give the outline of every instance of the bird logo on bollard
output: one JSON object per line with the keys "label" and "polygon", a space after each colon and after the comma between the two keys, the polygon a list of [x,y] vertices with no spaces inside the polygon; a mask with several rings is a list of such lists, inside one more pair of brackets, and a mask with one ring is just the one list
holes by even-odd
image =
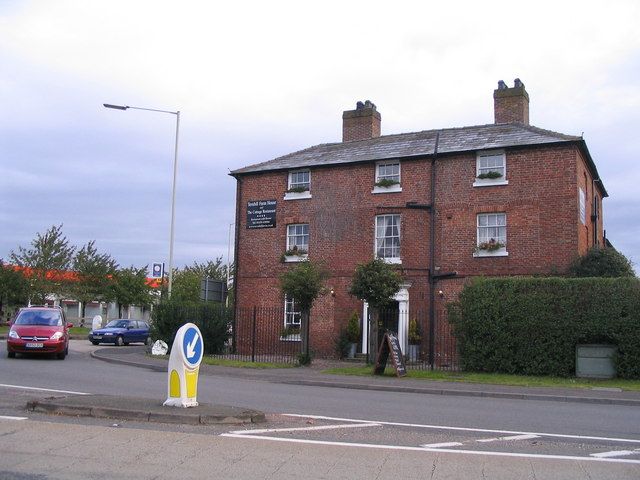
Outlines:
{"label": "bird logo on bollard", "polygon": [[178,330],[175,336],[169,360],[168,371],[168,397],[163,406],[192,407],[197,406],[197,386],[199,367],[203,355],[204,347],[202,335],[198,327],[192,323],[187,323]]}

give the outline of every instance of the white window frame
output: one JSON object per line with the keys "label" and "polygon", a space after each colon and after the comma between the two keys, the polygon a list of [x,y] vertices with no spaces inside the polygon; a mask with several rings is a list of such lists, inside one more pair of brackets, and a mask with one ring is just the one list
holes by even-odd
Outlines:
{"label": "white window frame", "polygon": [[[297,308],[295,300],[287,295],[285,295],[284,304],[284,326],[283,330],[284,330],[290,327],[298,327],[299,331],[301,328],[301,311]],[[284,336],[281,335],[281,340],[294,341],[300,341],[301,337],[300,333],[296,334],[292,334]]]}
{"label": "white window frame", "polygon": [[[507,165],[506,154],[504,150],[493,150],[489,151],[482,151],[477,153],[476,158],[476,177],[473,186],[476,187],[491,186],[504,185],[508,185],[507,174]],[[493,179],[489,178],[477,178],[480,174],[485,173],[491,171],[498,171],[502,173],[502,177]],[[483,161],[490,158],[502,158],[502,165],[492,166],[482,166]]]}
{"label": "white window frame", "polygon": [[[372,193],[376,194],[385,193],[394,193],[402,191],[401,182],[401,164],[399,160],[388,160],[376,162],[375,169],[375,183],[377,183],[384,179],[389,179],[389,177],[397,177],[398,183],[387,187],[374,185]],[[398,171],[397,175],[381,174],[381,168],[398,165]]]}
{"label": "white window frame", "polygon": [[[296,262],[303,261],[308,259],[309,237],[309,224],[304,224],[291,224],[287,225],[287,230],[286,251],[291,251],[295,245],[304,252],[296,255],[287,255],[285,252],[285,262]],[[300,237],[306,238],[306,243],[305,248],[301,248],[297,241],[291,241]],[[298,232],[301,228],[303,231],[306,226],[306,234],[304,231],[299,233]]]}
{"label": "white window frame", "polygon": [[[508,256],[507,247],[507,215],[503,212],[488,212],[486,213],[480,213],[476,215],[476,248],[473,255],[475,257],[485,257]],[[479,248],[482,243],[487,242],[493,240],[504,245],[496,250],[485,250]],[[502,229],[504,233],[502,234],[494,229]],[[501,217],[503,220],[499,221]]]}
{"label": "white window frame", "polygon": [[[375,231],[374,254],[375,258],[382,258],[386,263],[398,264],[402,264],[400,255],[401,249],[401,214],[386,214],[384,215],[377,215],[375,218]],[[393,245],[389,246],[385,245],[387,241],[395,239],[396,237],[398,242],[397,249],[397,256],[380,256],[379,251],[380,247],[384,250],[391,249],[392,251],[397,248]],[[392,228],[395,226],[397,229],[397,236],[393,235],[387,235],[388,228]],[[387,220],[391,220],[392,224],[387,226]],[[382,225],[379,223],[384,222]]]}
{"label": "white window frame", "polygon": [[[291,200],[312,198],[311,193],[311,171],[308,169],[300,169],[298,170],[293,170],[288,173],[287,190],[290,190],[298,186],[303,185],[308,185],[308,190],[301,192],[291,192],[287,191],[284,196],[284,200]],[[299,174],[304,174],[305,172],[308,176],[308,182],[299,182],[295,177]]]}

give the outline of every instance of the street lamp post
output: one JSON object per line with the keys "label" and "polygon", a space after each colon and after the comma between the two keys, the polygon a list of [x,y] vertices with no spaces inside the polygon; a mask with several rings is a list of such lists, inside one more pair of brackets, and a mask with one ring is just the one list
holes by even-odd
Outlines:
{"label": "street lamp post", "polygon": [[174,232],[175,226],[175,205],[178,151],[179,128],[180,120],[180,111],[169,111],[156,109],[108,104],[104,103],[104,107],[112,109],[122,110],[133,109],[172,114],[176,116],[176,123],[175,146],[174,154],[173,175],[172,192],[171,213],[170,236],[169,259],[168,288],[168,295],[170,298],[172,289],[173,267]]}

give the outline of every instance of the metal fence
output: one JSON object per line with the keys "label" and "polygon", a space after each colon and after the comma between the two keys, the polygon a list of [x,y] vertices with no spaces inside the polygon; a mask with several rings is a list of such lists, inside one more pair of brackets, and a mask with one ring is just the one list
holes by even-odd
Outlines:
{"label": "metal fence", "polygon": [[[407,368],[412,369],[459,370],[459,364],[456,342],[446,318],[439,318],[431,329],[428,310],[400,311],[397,308],[379,311],[377,332],[369,319],[360,319],[361,330],[365,329],[366,337],[371,339],[372,335],[377,336],[376,342],[371,342],[369,348],[376,351],[384,332],[388,330],[397,334],[401,325],[409,347],[404,352]],[[270,308],[252,307],[237,310],[231,325],[231,337],[223,351],[216,357],[257,362],[296,363],[302,351],[299,328],[285,328],[285,313],[283,308]],[[345,325],[353,310],[335,313],[337,322]],[[357,345],[358,358],[366,361],[366,356],[361,354],[365,349],[361,340]],[[413,321],[417,327],[417,335],[409,335],[409,328]],[[310,342],[312,353],[314,350],[313,327]],[[338,356],[338,351],[332,352],[328,356]],[[341,333],[337,330],[334,335],[338,337]]]}

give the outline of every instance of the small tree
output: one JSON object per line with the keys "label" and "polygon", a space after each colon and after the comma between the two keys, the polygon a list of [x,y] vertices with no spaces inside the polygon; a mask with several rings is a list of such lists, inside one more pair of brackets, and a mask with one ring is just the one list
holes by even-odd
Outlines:
{"label": "small tree", "polygon": [[611,247],[605,248],[593,247],[586,254],[576,259],[571,266],[569,272],[571,276],[578,277],[634,277],[635,275],[631,262],[621,253]]}
{"label": "small tree", "polygon": [[375,357],[378,346],[377,341],[378,334],[377,329],[379,310],[387,305],[392,301],[392,297],[398,292],[401,282],[401,276],[393,267],[381,259],[375,259],[365,264],[361,264],[356,267],[349,293],[368,303],[370,311],[370,334],[369,344],[371,348],[369,350],[369,362],[375,361]]}
{"label": "small tree", "polygon": [[19,247],[17,252],[11,251],[10,258],[15,265],[28,269],[31,289],[31,296],[36,303],[44,303],[47,294],[54,294],[61,295],[65,289],[65,285],[55,278],[55,274],[69,270],[75,250],[74,246],[69,245],[69,242],[62,232],[62,225],[50,227],[44,234],[37,233],[35,238],[31,243],[32,248]]}
{"label": "small tree", "polygon": [[71,293],[75,299],[81,302],[81,314],[80,325],[84,326],[85,309],[88,302],[95,301],[108,301],[112,299],[114,292],[112,286],[118,266],[116,262],[110,255],[105,253],[100,254],[95,247],[95,241],[90,241],[77,252],[73,260],[73,269],[76,273],[78,278],[73,284],[70,289]]}
{"label": "small tree", "polygon": [[111,288],[112,290],[111,294],[118,304],[118,311],[119,317],[122,317],[122,306],[128,307],[132,305],[144,306],[149,305],[151,299],[150,295],[151,289],[146,282],[146,277],[147,267],[138,268],[132,267],[118,270],[114,275],[114,281]]}
{"label": "small tree", "polygon": [[301,328],[302,350],[303,354],[308,360],[309,352],[309,314],[315,300],[319,297],[323,290],[328,274],[324,268],[318,264],[311,261],[306,261],[300,263],[295,267],[284,273],[280,278],[280,288],[285,295],[293,298],[300,307],[301,315]]}
{"label": "small tree", "polygon": [[23,274],[10,266],[3,263],[0,258],[0,319],[1,321],[5,306],[9,306],[23,304],[27,302],[29,293],[29,284]]}

